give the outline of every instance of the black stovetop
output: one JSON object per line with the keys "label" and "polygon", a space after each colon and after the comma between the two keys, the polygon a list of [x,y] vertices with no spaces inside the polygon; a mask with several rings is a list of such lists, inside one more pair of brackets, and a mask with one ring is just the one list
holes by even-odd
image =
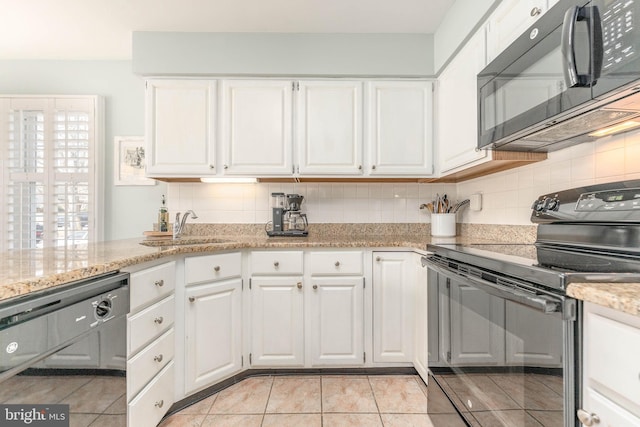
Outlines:
{"label": "black stovetop", "polygon": [[440,244],[427,246],[427,250],[443,258],[472,266],[494,273],[501,274],[525,281],[563,291],[568,283],[575,282],[640,282],[640,258],[636,255],[606,252],[581,248],[572,248],[541,244]]}

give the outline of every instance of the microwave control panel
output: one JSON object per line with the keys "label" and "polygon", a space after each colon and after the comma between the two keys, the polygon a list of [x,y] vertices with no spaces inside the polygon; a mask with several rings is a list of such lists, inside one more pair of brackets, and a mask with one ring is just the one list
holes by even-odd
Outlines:
{"label": "microwave control panel", "polygon": [[603,45],[604,51],[603,64],[602,68],[603,72],[608,72],[616,69],[618,65],[622,65],[635,57],[637,49],[634,36],[635,22],[637,18],[639,0],[605,0],[604,10],[600,11],[602,26]]}

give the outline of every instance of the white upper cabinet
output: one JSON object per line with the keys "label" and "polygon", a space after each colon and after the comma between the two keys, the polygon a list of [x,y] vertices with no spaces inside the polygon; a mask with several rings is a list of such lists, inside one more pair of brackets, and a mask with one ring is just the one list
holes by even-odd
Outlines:
{"label": "white upper cabinet", "polygon": [[485,33],[481,28],[468,42],[460,52],[450,63],[442,73],[438,82],[438,144],[440,173],[443,173],[487,157],[487,150],[476,150],[477,144],[477,74],[486,66],[485,49]]}
{"label": "white upper cabinet", "polygon": [[362,82],[334,80],[336,81],[302,81],[298,82],[296,144],[298,151],[298,171],[300,175],[361,175],[363,170],[363,115]]}
{"label": "white upper cabinet", "polygon": [[[548,0],[511,0],[507,1],[503,1],[493,14],[489,20],[487,28],[487,54],[489,62],[494,59],[530,26],[545,13],[548,8]],[[549,0],[549,3],[554,4],[555,0]]]}
{"label": "white upper cabinet", "polygon": [[215,173],[216,82],[207,80],[148,80],[146,90],[146,140],[147,175],[152,177],[181,176],[201,176]]}
{"label": "white upper cabinet", "polygon": [[423,81],[376,81],[369,83],[369,95],[368,106],[369,110],[368,143],[370,161],[367,173],[371,175],[399,176],[416,175],[421,176],[433,174],[432,137],[432,105],[433,91],[431,82]]}
{"label": "white upper cabinet", "polygon": [[252,175],[257,176],[280,175],[291,175],[293,171],[292,154],[292,129],[293,82],[274,80],[227,80],[222,82],[222,96],[221,119],[224,175]]}

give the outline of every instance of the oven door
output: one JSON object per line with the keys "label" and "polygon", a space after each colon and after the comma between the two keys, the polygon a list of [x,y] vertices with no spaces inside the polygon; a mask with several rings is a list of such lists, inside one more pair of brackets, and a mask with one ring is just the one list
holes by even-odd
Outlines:
{"label": "oven door", "polygon": [[[576,425],[575,415],[576,366],[574,362],[575,328],[575,300],[522,288],[516,290],[498,280],[493,282],[479,277],[468,276],[429,261],[429,299],[438,301],[430,307],[437,307],[437,322],[431,322],[429,333],[438,338],[430,340],[430,384],[437,384],[441,390],[433,390],[434,398],[445,395],[468,424],[475,426],[535,426],[559,427]],[[445,412],[441,398],[439,402],[429,402],[431,418],[435,426],[452,425],[452,415]]]}

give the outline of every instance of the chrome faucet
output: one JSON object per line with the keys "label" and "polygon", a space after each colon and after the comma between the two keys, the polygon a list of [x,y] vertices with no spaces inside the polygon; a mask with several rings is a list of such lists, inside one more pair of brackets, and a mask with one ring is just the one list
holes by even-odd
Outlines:
{"label": "chrome faucet", "polygon": [[196,213],[193,210],[189,210],[184,213],[181,220],[180,216],[180,212],[176,213],[175,222],[173,228],[173,239],[181,238],[180,237],[184,229],[185,224],[189,215],[191,215],[193,219],[197,219],[198,217]]}

